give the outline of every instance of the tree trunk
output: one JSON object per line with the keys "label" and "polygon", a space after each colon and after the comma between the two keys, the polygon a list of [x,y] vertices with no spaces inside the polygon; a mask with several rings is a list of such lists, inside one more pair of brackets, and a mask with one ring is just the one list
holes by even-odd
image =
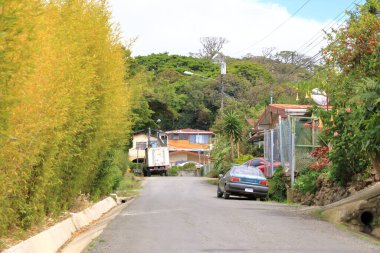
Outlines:
{"label": "tree trunk", "polygon": [[231,151],[231,160],[235,159],[234,158],[234,144],[232,134],[230,137]]}
{"label": "tree trunk", "polygon": [[240,142],[238,141],[236,145],[237,145],[237,158],[241,157],[240,156]]}
{"label": "tree trunk", "polygon": [[375,174],[375,177],[377,181],[380,181],[380,152],[375,152],[377,153],[372,153],[371,152],[370,157]]}

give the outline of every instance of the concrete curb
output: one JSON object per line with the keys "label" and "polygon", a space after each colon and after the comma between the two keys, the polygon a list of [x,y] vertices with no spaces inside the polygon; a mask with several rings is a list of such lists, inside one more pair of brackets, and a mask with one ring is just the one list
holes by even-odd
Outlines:
{"label": "concrete curb", "polygon": [[66,241],[70,239],[73,233],[88,225],[92,222],[98,219],[105,213],[117,205],[116,201],[113,198],[109,197],[78,213],[73,213],[71,217],[32,237],[2,252],[5,253],[55,253]]}

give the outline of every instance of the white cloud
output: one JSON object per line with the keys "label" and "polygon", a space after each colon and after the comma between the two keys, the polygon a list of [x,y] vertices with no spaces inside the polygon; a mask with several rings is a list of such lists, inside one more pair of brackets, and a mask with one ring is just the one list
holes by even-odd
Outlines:
{"label": "white cloud", "polygon": [[[274,4],[267,4],[254,0],[189,0],[185,1],[175,0],[109,0],[113,14],[114,21],[120,24],[123,34],[123,38],[127,40],[134,37],[139,37],[132,49],[134,55],[146,55],[152,53],[168,52],[172,54],[188,55],[189,52],[197,52],[201,48],[200,37],[211,36],[225,37],[230,42],[223,48],[223,53],[230,56],[239,57],[248,53],[255,55],[260,55],[263,47],[276,47],[276,51],[287,50],[296,50],[324,27],[326,24],[313,20],[293,18],[269,37],[260,43],[255,44],[291,15],[284,7]],[[319,45],[306,54],[312,55],[319,51]]]}

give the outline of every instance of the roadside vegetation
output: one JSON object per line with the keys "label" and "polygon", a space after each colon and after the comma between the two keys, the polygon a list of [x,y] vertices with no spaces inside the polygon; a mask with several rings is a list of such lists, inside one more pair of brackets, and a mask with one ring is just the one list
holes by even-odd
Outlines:
{"label": "roadside vegetation", "polygon": [[[363,5],[359,5],[355,11],[351,12],[347,24],[328,35],[329,44],[323,51],[325,65],[320,73],[310,80],[304,83],[306,87],[310,87],[317,82],[322,83],[329,97],[330,111],[318,109],[314,112],[321,116],[324,127],[320,137],[323,146],[314,150],[311,154],[316,160],[309,168],[298,175],[295,185],[295,189],[310,196],[317,196],[327,188],[334,188],[344,196],[347,192],[344,188],[360,189],[372,182],[380,180],[380,60],[380,20],[379,15],[380,5],[378,1],[369,0]],[[304,203],[313,203],[308,200]],[[326,190],[325,195],[329,195]]]}
{"label": "roadside vegetation", "polygon": [[115,190],[114,193],[116,193],[118,197],[133,197],[138,195],[141,188],[141,184],[143,179],[143,177],[135,176],[134,173],[130,172],[126,172],[122,178],[122,179]]}
{"label": "roadside vegetation", "polygon": [[[81,196],[88,196],[88,201],[96,201],[115,190],[121,182],[126,169],[125,163],[127,146],[129,142],[133,119],[131,111],[134,104],[132,97],[138,99],[137,88],[141,83],[137,72],[133,77],[127,64],[129,60],[125,48],[121,43],[117,30],[113,29],[110,20],[110,14],[104,1],[43,1],[39,0],[23,1],[6,1],[0,1],[0,168],[0,238],[8,237],[23,238],[26,232],[47,221],[58,219],[67,211],[74,207],[77,199]],[[5,241],[0,239],[0,249],[5,246]]]}
{"label": "roadside vegetation", "polygon": [[177,176],[179,175],[179,171],[195,171],[199,170],[200,175],[203,175],[203,168],[196,168],[196,165],[197,164],[189,162],[191,163],[184,164],[183,166],[171,166],[167,173],[168,176]]}

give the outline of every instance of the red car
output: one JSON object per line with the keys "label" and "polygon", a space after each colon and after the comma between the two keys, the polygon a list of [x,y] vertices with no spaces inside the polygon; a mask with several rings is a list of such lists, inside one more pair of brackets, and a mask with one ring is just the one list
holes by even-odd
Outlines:
{"label": "red car", "polygon": [[[242,164],[245,165],[255,167],[261,170],[266,177],[272,176],[270,175],[269,174],[271,165],[269,161],[268,161],[263,158],[254,158]],[[273,163],[273,169],[276,170],[280,165],[281,167],[281,162],[275,161]]]}

